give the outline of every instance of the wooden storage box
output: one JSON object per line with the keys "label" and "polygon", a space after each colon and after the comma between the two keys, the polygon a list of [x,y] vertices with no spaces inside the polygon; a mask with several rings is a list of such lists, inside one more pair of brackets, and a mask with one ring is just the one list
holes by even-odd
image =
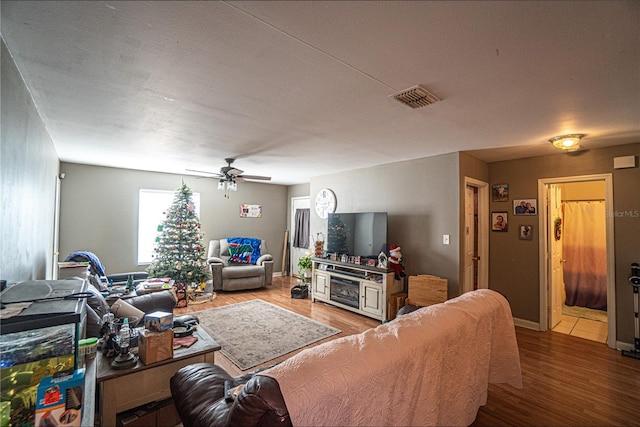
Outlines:
{"label": "wooden storage box", "polygon": [[419,306],[427,306],[445,302],[448,296],[448,280],[436,276],[428,275],[409,276],[407,305],[408,304]]}
{"label": "wooden storage box", "polygon": [[148,330],[141,330],[139,337],[139,347],[138,352],[141,361],[146,365],[172,358],[173,356],[173,330],[169,330],[161,332],[152,332]]}
{"label": "wooden storage box", "polygon": [[403,292],[397,292],[396,293],[392,293],[389,297],[388,320],[393,320],[397,316],[398,310],[404,306],[407,296],[407,294]]}

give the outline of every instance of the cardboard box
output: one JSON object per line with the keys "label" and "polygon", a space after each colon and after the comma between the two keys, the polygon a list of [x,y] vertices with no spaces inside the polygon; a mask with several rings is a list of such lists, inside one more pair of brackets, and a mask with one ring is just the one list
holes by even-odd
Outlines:
{"label": "cardboard box", "polygon": [[154,332],[162,332],[171,329],[173,326],[173,314],[167,312],[158,311],[145,315],[144,327],[148,330]]}
{"label": "cardboard box", "polygon": [[35,425],[40,426],[55,426],[62,425],[72,427],[77,427],[81,426],[82,416],[82,409],[84,398],[84,381],[85,369],[78,369],[71,374],[58,377],[49,376],[42,379],[37,390],[37,395],[35,421]]}
{"label": "cardboard box", "polygon": [[138,355],[139,355],[141,361],[146,365],[169,359],[173,357],[173,331],[169,330],[161,332],[154,332],[145,329],[140,332],[139,339]]}

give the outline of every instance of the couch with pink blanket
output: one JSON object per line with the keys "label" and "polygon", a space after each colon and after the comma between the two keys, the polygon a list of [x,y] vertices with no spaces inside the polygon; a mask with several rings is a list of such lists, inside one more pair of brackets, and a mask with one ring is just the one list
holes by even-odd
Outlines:
{"label": "couch with pink blanket", "polygon": [[[210,364],[198,364],[183,368],[171,380],[173,397],[185,427],[200,425],[288,425],[301,426],[448,425],[469,425],[474,421],[479,407],[486,403],[488,383],[507,383],[517,388],[522,387],[519,355],[509,303],[501,294],[490,290],[477,290],[440,304],[420,309],[357,335],[347,336],[307,349],[276,365],[255,375],[234,379],[218,366]],[[234,401],[224,401],[224,381],[246,383]]]}

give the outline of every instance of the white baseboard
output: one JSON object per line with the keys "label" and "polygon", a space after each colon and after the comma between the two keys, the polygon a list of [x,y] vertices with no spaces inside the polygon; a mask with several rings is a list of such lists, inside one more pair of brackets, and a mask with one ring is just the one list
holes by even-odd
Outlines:
{"label": "white baseboard", "polygon": [[540,330],[540,326],[538,322],[535,322],[523,319],[516,318],[512,318],[516,327],[517,326],[521,327],[538,331]]}
{"label": "white baseboard", "polygon": [[632,350],[634,349],[634,345],[633,344],[624,342],[616,341],[616,349],[619,350]]}

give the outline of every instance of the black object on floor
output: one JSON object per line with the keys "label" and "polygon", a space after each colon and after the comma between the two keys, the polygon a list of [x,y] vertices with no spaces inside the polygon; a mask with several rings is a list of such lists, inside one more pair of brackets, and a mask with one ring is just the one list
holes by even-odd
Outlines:
{"label": "black object on floor", "polygon": [[298,299],[306,299],[308,296],[308,286],[295,285],[291,290],[291,298]]}

